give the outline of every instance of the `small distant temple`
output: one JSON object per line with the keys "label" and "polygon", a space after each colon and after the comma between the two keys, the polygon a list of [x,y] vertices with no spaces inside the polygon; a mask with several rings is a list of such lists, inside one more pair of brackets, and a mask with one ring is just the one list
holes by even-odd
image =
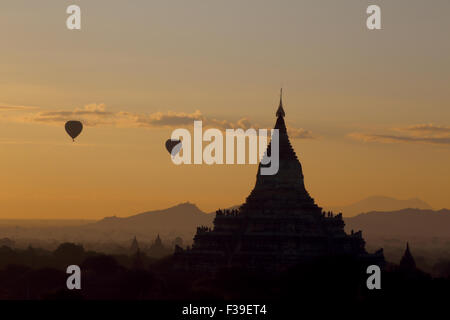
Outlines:
{"label": "small distant temple", "polygon": [[132,242],[130,249],[131,253],[134,254],[138,252],[140,248],[139,247],[139,246],[136,236],[135,236]]}
{"label": "small distant temple", "polygon": [[[192,248],[183,249],[177,247],[175,253],[181,267],[188,270],[211,271],[226,267],[237,267],[270,271],[283,270],[295,265],[322,257],[343,256],[355,256],[372,264],[385,264],[382,248],[374,254],[367,253],[361,231],[345,234],[342,213],[335,215],[331,212],[325,212],[315,202],[305,188],[302,166],[290,143],[284,119],[285,115],[281,94],[276,116],[275,129],[279,129],[279,172],[274,175],[261,175],[261,167],[268,166],[260,163],[256,177],[256,184],[244,204],[237,210],[217,210],[213,228],[198,227]],[[270,143],[266,152],[270,156]]]}
{"label": "small distant temple", "polygon": [[161,248],[163,247],[162,242],[162,241],[159,234],[158,234],[153,243],[151,247],[151,248],[158,249],[156,248]]}
{"label": "small distant temple", "polygon": [[159,234],[158,234],[154,241],[150,247],[148,251],[149,255],[153,257],[159,258],[170,254],[171,252],[171,250],[170,249],[165,247],[163,244]]}
{"label": "small distant temple", "polygon": [[404,254],[400,261],[400,269],[406,271],[412,271],[416,270],[416,264],[414,259],[410,251],[409,244],[407,241],[406,249]]}

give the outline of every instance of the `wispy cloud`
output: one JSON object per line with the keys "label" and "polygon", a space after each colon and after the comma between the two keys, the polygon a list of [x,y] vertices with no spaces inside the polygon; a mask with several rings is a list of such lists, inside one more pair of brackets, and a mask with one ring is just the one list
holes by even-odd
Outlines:
{"label": "wispy cloud", "polygon": [[19,105],[21,106],[15,105],[11,105],[3,103],[0,103],[0,112],[3,111],[17,111],[32,110],[39,109],[39,107],[31,106],[27,106]]}
{"label": "wispy cloud", "polygon": [[[73,120],[79,120],[86,126],[90,127],[103,126],[109,126],[135,128],[177,128],[192,125],[193,121],[202,119],[204,128],[217,128],[221,130],[243,128],[241,129],[260,128],[260,126],[251,122],[248,118],[243,118],[236,121],[222,120],[209,117],[202,114],[200,110],[191,113],[170,111],[166,112],[157,112],[148,114],[123,111],[114,112],[107,110],[106,104],[90,104],[81,108],[77,108],[71,111],[65,110],[44,110],[37,112],[29,112],[29,109],[22,109],[23,113],[19,115],[15,114],[8,117],[0,117],[5,121],[25,123],[35,123],[62,126],[66,121]],[[290,128],[289,133],[293,139],[308,139],[313,138],[312,133],[308,130],[300,128]]]}
{"label": "wispy cloud", "polygon": [[0,139],[0,145],[41,145],[58,146],[62,146],[66,147],[66,146],[85,147],[90,147],[99,146],[95,144],[79,143],[62,143],[50,141],[41,141],[21,140],[12,140]]}
{"label": "wispy cloud", "polygon": [[288,134],[290,138],[295,139],[313,139],[315,138],[310,130],[308,130],[301,128],[289,128],[288,130]]}
{"label": "wispy cloud", "polygon": [[412,125],[412,126],[396,128],[397,131],[400,131],[409,132],[413,134],[423,135],[423,134],[444,135],[450,135],[450,126],[443,126],[432,124],[419,124],[417,125]]}
{"label": "wispy cloud", "polygon": [[405,127],[392,128],[393,131],[402,132],[405,134],[377,133],[376,134],[368,133],[354,133],[348,134],[351,138],[367,142],[392,143],[422,143],[440,145],[450,145],[450,127],[446,126],[431,124],[418,124]]}

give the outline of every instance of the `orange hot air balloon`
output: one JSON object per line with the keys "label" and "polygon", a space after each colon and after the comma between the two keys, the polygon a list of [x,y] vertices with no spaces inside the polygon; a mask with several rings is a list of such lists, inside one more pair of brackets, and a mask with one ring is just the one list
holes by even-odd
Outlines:
{"label": "orange hot air balloon", "polygon": [[76,137],[80,134],[83,128],[83,126],[81,122],[79,121],[67,121],[65,125],[65,129],[68,134],[73,140],[74,141]]}

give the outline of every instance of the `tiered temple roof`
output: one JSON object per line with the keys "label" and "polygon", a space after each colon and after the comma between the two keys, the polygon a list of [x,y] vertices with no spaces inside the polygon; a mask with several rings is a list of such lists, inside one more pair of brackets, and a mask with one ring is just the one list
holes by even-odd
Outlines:
{"label": "tiered temple roof", "polygon": [[[255,269],[280,270],[318,257],[331,256],[350,255],[381,262],[385,261],[381,250],[372,256],[365,251],[365,243],[360,231],[347,235],[344,231],[344,222],[341,214],[335,215],[330,212],[324,212],[314,201],[305,188],[302,166],[290,143],[284,119],[285,113],[281,96],[276,115],[275,129],[279,129],[279,171],[274,175],[261,175],[261,168],[264,164],[259,164],[255,186],[243,205],[238,210],[217,210],[213,229],[202,227],[197,229],[192,249],[177,251],[175,255],[181,262],[181,266],[187,269],[210,270],[225,267],[241,267]],[[270,155],[270,143],[266,152]]]}
{"label": "tiered temple roof", "polygon": [[[291,210],[295,209],[296,212],[307,211],[313,211],[320,213],[321,209],[316,205],[306,190],[304,184],[304,178],[301,164],[289,140],[287,130],[284,119],[285,113],[282,100],[282,96],[280,96],[280,101],[278,109],[276,113],[277,118],[274,129],[279,129],[279,169],[276,175],[260,175],[261,167],[268,166],[260,164],[258,170],[255,186],[245,203],[241,208],[242,213],[255,210],[285,209],[288,205]],[[269,145],[267,152],[270,157],[271,146]]]}

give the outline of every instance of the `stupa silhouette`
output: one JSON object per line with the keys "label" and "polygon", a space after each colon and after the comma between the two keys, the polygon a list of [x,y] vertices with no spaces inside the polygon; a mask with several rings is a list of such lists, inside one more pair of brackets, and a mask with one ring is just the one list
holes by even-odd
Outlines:
{"label": "stupa silhouette", "polygon": [[[344,230],[344,223],[341,213],[335,215],[330,212],[325,212],[314,201],[305,188],[302,167],[290,143],[284,119],[285,115],[281,94],[276,116],[275,129],[279,129],[279,172],[274,175],[260,175],[263,164],[259,164],[255,187],[247,198],[245,203],[237,210],[217,210],[213,229],[198,226],[192,247],[185,250],[178,247],[174,255],[182,268],[190,270],[215,270],[226,267],[238,267],[252,269],[282,270],[303,262],[310,261],[321,257],[352,256],[374,264],[385,264],[382,248],[374,254],[368,254],[365,249],[365,242],[360,231],[347,235]],[[270,143],[267,150],[270,156]]]}

